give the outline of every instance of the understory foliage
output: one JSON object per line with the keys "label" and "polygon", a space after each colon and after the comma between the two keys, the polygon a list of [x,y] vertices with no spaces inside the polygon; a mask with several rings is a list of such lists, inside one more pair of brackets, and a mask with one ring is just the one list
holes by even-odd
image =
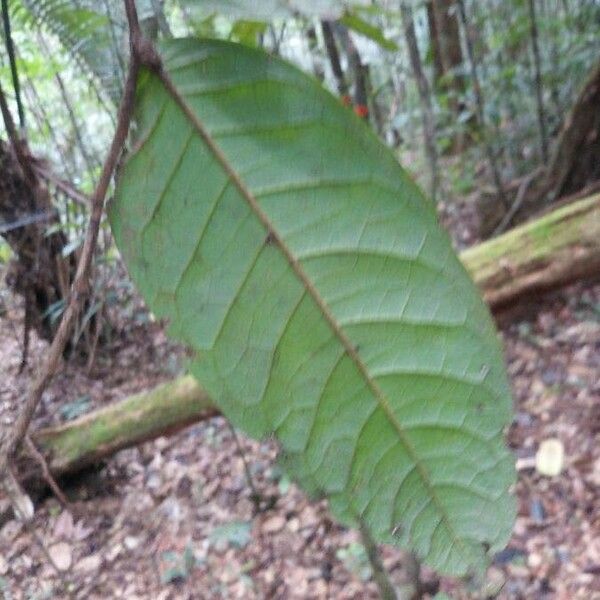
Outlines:
{"label": "understory foliage", "polygon": [[[528,171],[542,160],[541,143],[531,143],[540,135],[536,88],[540,88],[543,124],[549,140],[556,134],[573,99],[599,54],[600,6],[596,0],[534,0],[539,79],[533,47],[529,0],[464,1],[468,24],[455,23],[456,40],[437,39],[433,6],[444,10],[457,22],[457,3],[453,0],[427,0],[423,2],[404,1],[413,11],[420,58],[428,78],[435,121],[435,144],[440,152],[462,151],[440,175],[443,190],[461,194],[475,188],[484,139],[491,138],[504,180]],[[363,80],[368,94],[369,120],[382,139],[407,160],[419,178],[425,169],[420,156],[423,145],[421,125],[422,106],[408,56],[398,1],[382,0],[376,2],[335,0],[236,2],[185,0],[139,0],[137,4],[143,29],[154,39],[188,35],[227,39],[281,55],[322,80],[326,87],[355,95]],[[67,168],[84,187],[95,177],[80,177],[88,168],[83,154],[99,157],[109,140],[103,120],[121,95],[127,48],[125,18],[121,0],[9,0],[19,54],[24,100],[29,109],[28,132],[32,141],[52,139],[51,157],[61,172]],[[61,96],[56,91],[55,72],[68,79],[70,91],[83,83],[72,104],[86,148],[81,148]],[[471,38],[484,103],[485,123],[475,126],[477,102],[465,49],[467,32]],[[321,26],[324,19],[336,23],[334,34],[343,80],[339,80]],[[39,101],[40,91],[45,98],[56,96],[52,106],[53,136]],[[444,65],[441,55],[449,43],[458,44],[456,62]],[[9,83],[9,66],[3,57],[0,72],[3,82]],[[39,35],[46,39],[47,49],[38,42]],[[350,31],[351,48],[342,30]]]}

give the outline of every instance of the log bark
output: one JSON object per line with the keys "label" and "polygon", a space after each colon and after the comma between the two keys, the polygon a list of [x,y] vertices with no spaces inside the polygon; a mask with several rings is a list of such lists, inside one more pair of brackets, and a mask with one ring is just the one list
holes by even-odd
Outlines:
{"label": "log bark", "polygon": [[[131,396],[61,425],[40,429],[31,436],[36,448],[45,456],[50,472],[56,477],[75,472],[98,462],[122,449],[135,446],[160,436],[171,434],[191,424],[218,415],[219,411],[210,398],[193,377],[188,375],[161,385],[150,391]],[[22,454],[19,461],[19,473],[24,482],[39,481],[40,468],[33,458]]]}
{"label": "log bark", "polygon": [[[482,291],[484,297],[496,315],[511,305],[577,280],[600,277],[600,194],[565,206],[492,240],[461,253],[461,259]],[[132,396],[62,425],[38,430],[32,437],[35,445],[46,458],[51,472],[56,476],[72,473],[100,461],[118,451],[164,435],[168,435],[187,426],[219,414],[218,408],[192,376],[185,376],[146,392]],[[40,466],[26,455],[20,457],[19,472],[23,483],[41,483]]]}
{"label": "log bark", "polygon": [[461,258],[493,312],[497,313],[517,303],[579,280],[600,277],[600,193],[557,209],[535,220],[518,227],[498,237],[477,245],[461,253]]}
{"label": "log bark", "polygon": [[552,200],[558,198],[575,193],[593,182],[600,181],[600,60],[588,77],[574,103],[561,131],[554,154],[551,158],[548,170],[551,186]]}

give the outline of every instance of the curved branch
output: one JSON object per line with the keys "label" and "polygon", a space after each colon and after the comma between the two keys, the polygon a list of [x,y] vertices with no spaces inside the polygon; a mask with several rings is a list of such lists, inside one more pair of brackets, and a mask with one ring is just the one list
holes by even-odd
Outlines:
{"label": "curved branch", "polygon": [[65,347],[89,286],[89,273],[97,241],[105,196],[128,134],[134,104],[136,83],[141,62],[139,49],[141,36],[133,0],[125,0],[130,32],[131,56],[124,94],[120,105],[116,130],[96,188],[91,200],[91,210],[89,223],[80,259],[74,280],[69,301],[46,358],[31,386],[16,422],[4,440],[0,453],[0,473],[3,480],[7,477],[9,464],[22,442],[44,391],[58,368]]}

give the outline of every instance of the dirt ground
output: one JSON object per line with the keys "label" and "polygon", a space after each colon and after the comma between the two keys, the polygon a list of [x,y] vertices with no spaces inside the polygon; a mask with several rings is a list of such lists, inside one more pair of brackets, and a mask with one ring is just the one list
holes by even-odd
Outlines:
{"label": "dirt ground", "polygon": [[[313,503],[277,468],[273,443],[259,443],[238,435],[253,482],[267,510],[256,513],[240,453],[229,425],[220,417],[116,455],[103,468],[62,484],[71,502],[66,510],[51,496],[39,503],[31,530],[4,514],[0,527],[0,590],[6,599],[78,598],[93,599],[117,598],[159,600],[240,598],[321,599],[358,599],[378,597],[359,535],[336,524],[330,517],[325,502]],[[502,330],[515,400],[515,419],[507,435],[519,464],[518,496],[519,513],[510,545],[493,560],[484,585],[436,578],[425,569],[423,580],[453,598],[600,599],[600,285],[576,286],[537,306],[533,317],[517,320]],[[185,354],[167,341],[159,326],[140,317],[138,324],[114,339],[109,348],[98,355],[89,373],[82,364],[69,364],[46,391],[36,425],[56,423],[171,378],[185,367]],[[21,312],[9,302],[0,321],[0,422],[10,426],[35,366],[46,349],[43,343],[34,341],[29,368],[19,376]],[[565,468],[559,477],[537,475],[532,460],[541,441],[558,437],[565,447]],[[404,555],[399,550],[386,547],[380,552],[395,584],[402,584]],[[61,570],[59,577],[43,548]]]}

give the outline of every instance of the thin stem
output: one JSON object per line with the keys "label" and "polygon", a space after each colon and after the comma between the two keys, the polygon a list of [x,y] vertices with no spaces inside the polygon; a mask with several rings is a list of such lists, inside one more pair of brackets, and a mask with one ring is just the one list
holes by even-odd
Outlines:
{"label": "thin stem", "polygon": [[479,124],[482,132],[485,150],[492,173],[497,194],[503,206],[508,210],[510,206],[505,192],[500,173],[500,169],[495,154],[494,150],[487,134],[483,95],[479,79],[478,71],[474,53],[472,37],[468,24],[464,0],[457,0],[457,6],[462,25],[464,30],[467,54],[476,104],[476,112]]}
{"label": "thin stem", "polygon": [[90,200],[88,196],[75,187],[69,182],[59,177],[55,173],[41,165],[36,164],[33,167],[37,175],[38,175],[48,183],[53,184],[56,190],[60,191],[66,197],[81,207],[86,208],[90,206]]}
{"label": "thin stem", "polygon": [[16,62],[14,45],[12,37],[9,11],[8,6],[8,0],[2,0],[2,14],[6,49],[9,57],[10,67],[18,113],[20,126],[21,130],[24,131],[26,126],[25,119],[25,115],[20,92],[20,86]]}
{"label": "thin stem", "polygon": [[348,93],[348,86],[341,64],[339,53],[333,32],[332,22],[324,20],[321,23],[321,27],[327,53],[332,71],[335,79],[338,92],[342,100],[346,100]]}
{"label": "thin stem", "polygon": [[120,44],[115,31],[115,23],[111,16],[111,8],[108,0],[103,1],[106,16],[107,16],[109,24],[109,28],[112,42],[111,47],[112,55],[113,53],[114,66],[118,71],[118,75],[115,79],[117,87],[117,91],[119,95],[122,93],[122,78],[125,71],[125,67],[120,51],[119,53]]}
{"label": "thin stem", "polygon": [[62,506],[66,509],[69,505],[69,502],[63,492],[58,485],[51,473],[46,460],[34,444],[29,435],[25,435],[25,444],[32,457],[38,464],[42,472],[42,476]]}
{"label": "thin stem", "polygon": [[413,74],[416,83],[420,98],[426,156],[428,160],[430,169],[430,192],[432,200],[435,204],[439,185],[438,156],[435,139],[435,123],[429,83],[423,69],[418,47],[414,22],[411,7],[403,0],[400,5],[403,27]]}
{"label": "thin stem", "polygon": [[543,98],[543,86],[541,70],[541,61],[538,40],[538,30],[535,3],[535,0],[528,0],[531,41],[534,60],[535,80],[538,122],[540,135],[540,146],[543,163],[547,165],[548,159],[548,138],[546,124],[545,110]]}
{"label": "thin stem", "polygon": [[242,461],[246,479],[251,491],[251,498],[255,508],[256,512],[260,512],[260,500],[261,496],[256,487],[247,461],[244,454],[239,437],[232,424],[227,419],[227,422],[235,442],[237,451]]}
{"label": "thin stem", "polygon": [[414,552],[405,552],[403,562],[405,576],[408,582],[408,588],[403,596],[408,600],[418,600],[424,597],[424,586],[421,577],[421,564]]}
{"label": "thin stem", "polygon": [[316,78],[322,83],[324,80],[324,72],[319,60],[319,44],[314,24],[310,23],[306,30],[306,36],[308,44],[308,50],[312,60],[313,72]]}
{"label": "thin stem", "polygon": [[359,529],[361,534],[361,538],[372,570],[374,580],[379,590],[381,600],[397,600],[396,590],[391,582],[379,555],[379,551],[377,545],[365,523],[359,519]]}
{"label": "thin stem", "polygon": [[173,34],[171,30],[168,22],[165,15],[164,8],[160,0],[151,0],[152,7],[157,20],[157,23],[160,31],[165,38],[169,39],[173,37]]}
{"label": "thin stem", "polygon": [[[87,150],[84,141],[82,132],[73,106],[70,100],[66,87],[58,69],[55,68],[54,77],[72,126],[73,132],[82,157],[87,168],[89,175],[93,180],[95,168],[100,166],[99,162],[96,158],[92,159]],[[52,63],[51,53],[42,32],[38,31],[38,40],[43,51],[48,61]]]}
{"label": "thin stem", "polygon": [[367,88],[368,66],[363,64],[358,50],[351,37],[347,28],[338,21],[335,24],[335,31],[339,37],[347,57],[349,68],[353,75],[354,99],[353,97],[354,110],[359,116],[368,122],[369,118]]}
{"label": "thin stem", "polygon": [[36,121],[40,133],[44,132],[45,127],[55,147],[57,152],[60,156],[61,163],[68,178],[71,180],[75,179],[74,173],[71,168],[68,160],[59,142],[58,136],[45,110],[44,105],[39,96],[32,80],[26,75],[24,90],[26,98],[28,102],[31,113]]}

